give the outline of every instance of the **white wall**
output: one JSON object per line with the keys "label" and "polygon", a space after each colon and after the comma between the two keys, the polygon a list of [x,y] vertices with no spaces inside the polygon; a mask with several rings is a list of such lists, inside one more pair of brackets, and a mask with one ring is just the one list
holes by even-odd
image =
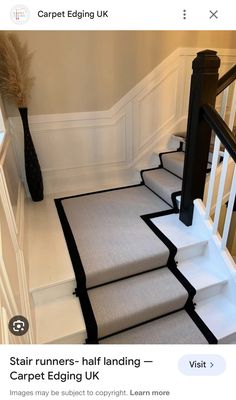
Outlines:
{"label": "white wall", "polygon": [[[170,137],[171,133],[185,128],[188,105],[189,84],[191,75],[191,63],[197,52],[202,49],[194,48],[182,48],[176,50],[170,55],[149,74],[107,111],[85,112],[80,113],[40,115],[30,117],[30,125],[33,138],[43,173],[46,194],[65,192],[87,191],[108,186],[118,186],[138,182],[140,178],[137,170],[143,167],[151,166],[153,162],[153,150],[161,151],[175,147],[176,143],[170,143]],[[10,117],[10,125],[23,175],[23,160],[22,128],[20,119],[16,117]],[[236,50],[229,50],[219,49],[218,53],[222,61],[221,74],[228,69],[236,62]]]}
{"label": "white wall", "polygon": [[[82,112],[108,110],[164,60],[177,48],[190,48],[213,49],[218,48],[235,49],[236,37],[236,31],[105,31],[28,31],[20,30],[15,32],[22,43],[26,43],[30,52],[33,52],[31,72],[35,79],[28,105],[30,114],[34,115]],[[8,116],[17,116],[17,108],[7,103]]]}

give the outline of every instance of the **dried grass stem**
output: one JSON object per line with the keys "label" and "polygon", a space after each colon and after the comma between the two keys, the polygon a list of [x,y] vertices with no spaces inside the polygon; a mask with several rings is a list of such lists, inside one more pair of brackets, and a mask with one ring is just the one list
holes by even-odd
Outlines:
{"label": "dried grass stem", "polygon": [[3,96],[10,99],[16,103],[17,107],[27,107],[31,89],[34,79],[30,75],[30,67],[32,56],[28,51],[27,45],[21,43],[16,34],[5,34],[3,31],[0,35],[0,91]]}

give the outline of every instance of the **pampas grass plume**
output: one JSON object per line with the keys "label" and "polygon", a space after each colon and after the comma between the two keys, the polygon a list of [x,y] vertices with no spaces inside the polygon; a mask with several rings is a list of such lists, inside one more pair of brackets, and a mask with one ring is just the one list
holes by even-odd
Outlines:
{"label": "pampas grass plume", "polygon": [[15,33],[8,34],[2,32],[0,34],[0,91],[3,96],[10,99],[16,103],[17,107],[27,107],[28,100],[30,96],[30,93],[34,79],[30,75],[30,65],[33,54],[28,52],[27,44],[22,44]]}

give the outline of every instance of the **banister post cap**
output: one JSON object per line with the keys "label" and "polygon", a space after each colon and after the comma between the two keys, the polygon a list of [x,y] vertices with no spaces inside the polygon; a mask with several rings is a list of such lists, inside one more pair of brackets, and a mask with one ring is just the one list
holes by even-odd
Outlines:
{"label": "banister post cap", "polygon": [[217,52],[213,50],[206,49],[197,53],[197,57],[193,60],[192,67],[194,72],[211,72],[218,71],[220,64],[220,59],[217,55]]}

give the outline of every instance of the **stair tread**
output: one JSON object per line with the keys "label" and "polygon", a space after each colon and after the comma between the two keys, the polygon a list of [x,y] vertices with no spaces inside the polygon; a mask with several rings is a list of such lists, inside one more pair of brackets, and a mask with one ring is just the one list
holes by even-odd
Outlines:
{"label": "stair tread", "polygon": [[[62,338],[68,337],[75,334],[77,335],[77,343],[84,343],[86,336],[86,330],[80,304],[77,297],[71,295],[69,296],[65,296],[56,300],[39,304],[35,307],[36,329],[37,343],[47,343],[54,342]],[[70,340],[68,343],[72,343]]]}
{"label": "stair tread", "polygon": [[188,294],[182,285],[167,268],[164,268],[153,271],[92,289],[88,291],[94,313],[98,326],[98,336],[101,337],[114,333],[176,310],[182,308],[187,300]]}
{"label": "stair tread", "polygon": [[221,274],[217,273],[216,268],[213,270],[212,266],[208,260],[207,256],[199,256],[179,262],[178,268],[182,273],[194,287],[198,291],[210,286],[221,285],[227,282],[227,278],[223,277]]}
{"label": "stair tread", "polygon": [[207,343],[205,338],[189,316],[183,309],[170,315],[163,317],[140,326],[112,336],[108,338],[104,339],[99,342],[101,344],[203,344]]}
{"label": "stair tread", "polygon": [[55,285],[64,283],[74,279],[74,273],[71,261],[63,234],[53,198],[45,197],[44,201],[35,203],[28,199],[25,201],[25,222],[27,229],[27,237],[25,250],[27,254],[29,268],[29,286],[31,293],[32,291],[46,287],[52,287]]}
{"label": "stair tread", "polygon": [[207,237],[205,241],[203,235],[200,231],[198,234],[194,226],[187,226],[182,223],[179,219],[179,214],[170,214],[168,215],[152,218],[151,221],[171,240],[178,249],[200,243],[207,243]]}
{"label": "stair tread", "polygon": [[164,200],[170,205],[173,206],[172,199],[171,197],[172,193],[180,191],[182,187],[182,180],[169,172],[162,168],[157,168],[159,169],[143,171],[143,178],[146,186],[148,187]]}
{"label": "stair tread", "polygon": [[183,169],[184,163],[185,153],[181,151],[177,151],[175,152],[171,152],[162,154],[161,157],[163,165],[164,168],[169,171],[176,175],[180,178],[182,179],[183,177]]}
{"label": "stair tread", "polygon": [[160,199],[146,187],[143,185],[138,186],[97,193],[73,198],[67,198],[62,200],[62,204],[74,238],[86,275],[86,280],[88,288],[158,267],[165,266],[168,259],[169,252],[166,246],[150,229],[139,216],[142,215],[164,210],[168,209],[166,203]]}
{"label": "stair tread", "polygon": [[205,300],[199,302],[196,307],[196,311],[197,313],[209,328],[212,332],[219,340],[236,333],[236,308],[225,296],[221,295],[217,295]]}

